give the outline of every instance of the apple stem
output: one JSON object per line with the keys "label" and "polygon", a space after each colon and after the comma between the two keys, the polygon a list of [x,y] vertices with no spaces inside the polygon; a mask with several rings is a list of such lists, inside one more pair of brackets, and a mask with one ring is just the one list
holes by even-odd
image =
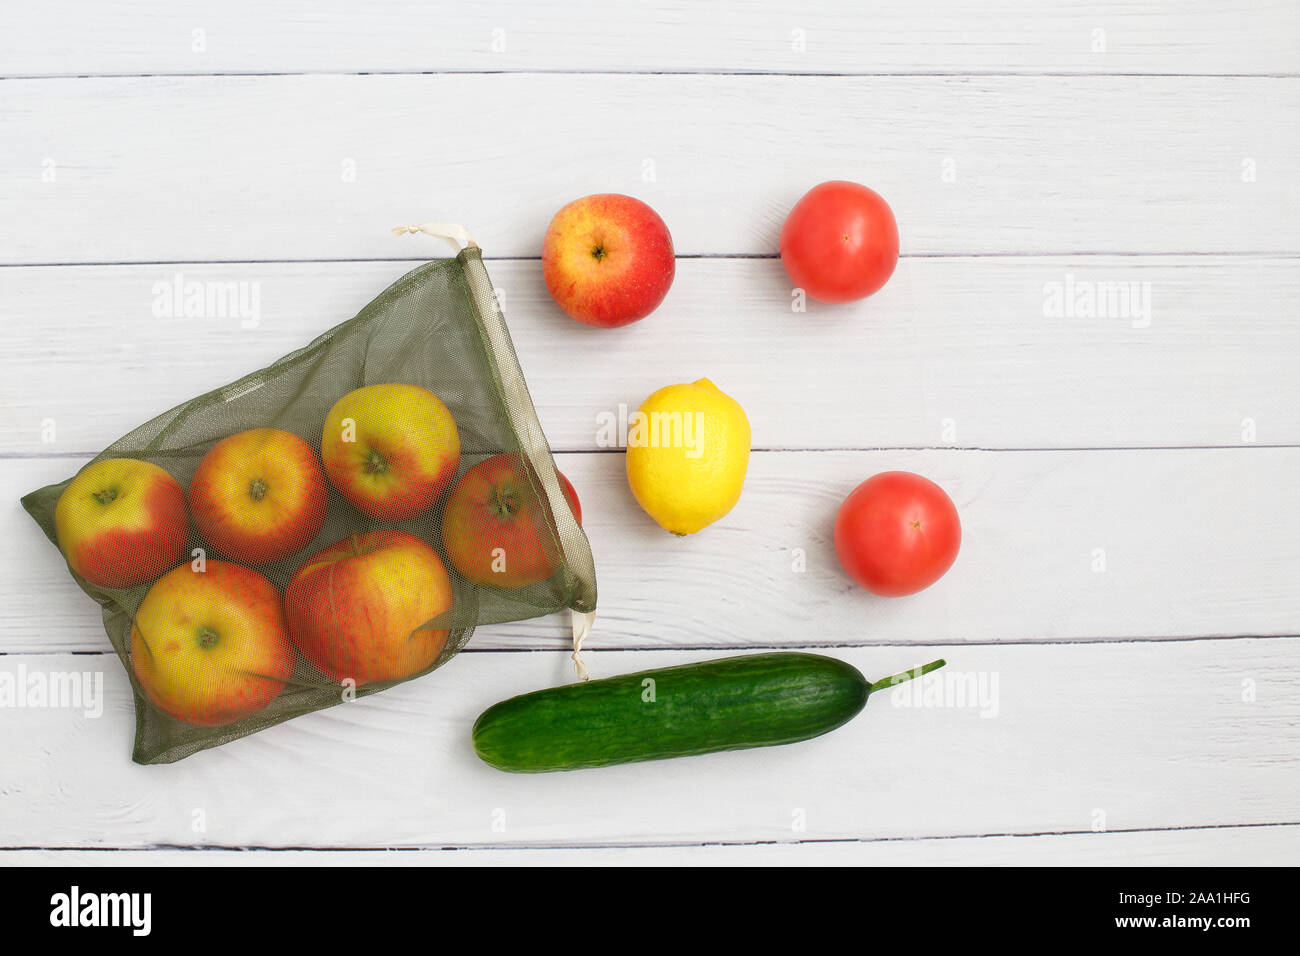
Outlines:
{"label": "apple stem", "polygon": [[518,496],[513,487],[495,488],[491,497],[492,508],[498,518],[507,518],[519,510]]}
{"label": "apple stem", "polygon": [[350,534],[350,539],[353,555],[354,556],[359,556],[361,552],[358,534],[354,532]]}

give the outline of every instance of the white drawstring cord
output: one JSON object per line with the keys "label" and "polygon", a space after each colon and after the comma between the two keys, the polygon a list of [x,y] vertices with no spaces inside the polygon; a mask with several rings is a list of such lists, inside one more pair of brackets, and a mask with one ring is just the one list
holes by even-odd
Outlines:
{"label": "white drawstring cord", "polygon": [[582,644],[594,623],[595,612],[580,612],[571,610],[571,618],[573,634],[573,650],[571,657],[579,680],[584,681],[589,680],[589,672],[581,657]]}
{"label": "white drawstring cord", "polygon": [[426,222],[419,224],[397,226],[392,229],[393,234],[399,236],[410,233],[424,233],[451,242],[456,248],[458,252],[464,247],[478,247],[470,231],[463,226],[456,224],[433,222]]}

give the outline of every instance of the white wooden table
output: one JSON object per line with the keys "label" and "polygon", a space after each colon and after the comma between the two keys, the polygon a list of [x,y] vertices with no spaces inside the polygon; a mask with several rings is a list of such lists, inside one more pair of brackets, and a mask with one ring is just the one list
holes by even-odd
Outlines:
{"label": "white wooden table", "polygon": [[[1299,6],[1289,0],[1238,3],[1027,0],[713,4],[368,3],[350,15],[294,3],[13,3],[0,36],[0,488],[7,545],[0,554],[0,668],[103,672],[107,707],[97,720],[71,709],[0,709],[0,859],[6,862],[319,863],[360,847],[391,863],[1295,863],[1300,855],[1300,416]],[[474,716],[504,696],[570,679],[562,618],[480,630],[465,653],[433,676],[164,767],[130,764],[130,689],[97,618],[16,498],[71,473],[105,444],[156,413],[264,364],[352,314],[419,259],[446,254],[432,240],[394,239],[388,226],[432,218],[467,223],[480,239],[557,460],[579,489],[599,571],[600,613],[587,660],[597,676],[763,648],[825,648],[876,677],[944,655],[950,673],[997,690],[995,706],[902,706],[885,695],[844,730],[799,746],[533,778],[499,774],[476,761],[466,741]],[[707,375],[743,403],[752,421],[755,451],[741,504],[721,523],[685,541],[668,537],[634,506],[618,451],[598,447],[597,418],[666,384]],[[537,259],[545,223],[563,202],[598,190],[637,194],[664,215],[681,256],[676,284],[659,312],[625,331],[597,332],[567,320],[545,295]],[[836,505],[860,479],[891,467],[924,472],[950,491],[964,519],[964,550],[942,583],[911,599],[878,600],[852,586],[836,565],[828,536]],[[900,222],[904,257],[888,287],[865,304],[795,313],[774,247],[783,215],[807,187],[831,177],[865,181],[890,199]],[[189,279],[257,284],[257,320],[156,316],[153,285]],[[1089,291],[1102,293],[1097,311],[1055,306]]]}

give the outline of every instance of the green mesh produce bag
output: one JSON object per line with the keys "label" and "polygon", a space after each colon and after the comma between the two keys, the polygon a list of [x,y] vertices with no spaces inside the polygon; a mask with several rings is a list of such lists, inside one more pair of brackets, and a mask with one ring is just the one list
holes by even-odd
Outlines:
{"label": "green mesh produce bag", "polygon": [[596,587],[591,548],[565,496],[477,244],[459,227],[428,223],[393,231],[425,232],[467,244],[454,258],[426,262],[400,278],[357,315],[270,366],[164,413],[113,443],[73,478],[26,495],[21,503],[62,551],[78,584],[101,605],[106,632],[131,677],[137,713],[133,760],[161,764],[421,675],[441,666],[464,646],[476,625],[521,620],[568,608],[573,611],[574,659],[595,611]]}

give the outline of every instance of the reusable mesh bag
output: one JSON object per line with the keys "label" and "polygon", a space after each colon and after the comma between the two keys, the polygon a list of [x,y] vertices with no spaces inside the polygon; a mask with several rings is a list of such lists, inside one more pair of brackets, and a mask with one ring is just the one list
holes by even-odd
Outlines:
{"label": "reusable mesh bag", "polygon": [[555,468],[477,244],[459,227],[428,223],[393,232],[425,232],[467,245],[453,258],[426,262],[396,281],[354,317],[262,370],[174,408],[114,442],[74,477],[28,494],[21,502],[67,559],[74,578],[102,607],[105,628],[133,683],[136,719],[133,759],[142,764],[171,762],[289,719],[429,673],[457,654],[479,624],[509,622],[572,609],[575,665],[585,677],[578,650],[595,613],[596,587],[592,553]]}

